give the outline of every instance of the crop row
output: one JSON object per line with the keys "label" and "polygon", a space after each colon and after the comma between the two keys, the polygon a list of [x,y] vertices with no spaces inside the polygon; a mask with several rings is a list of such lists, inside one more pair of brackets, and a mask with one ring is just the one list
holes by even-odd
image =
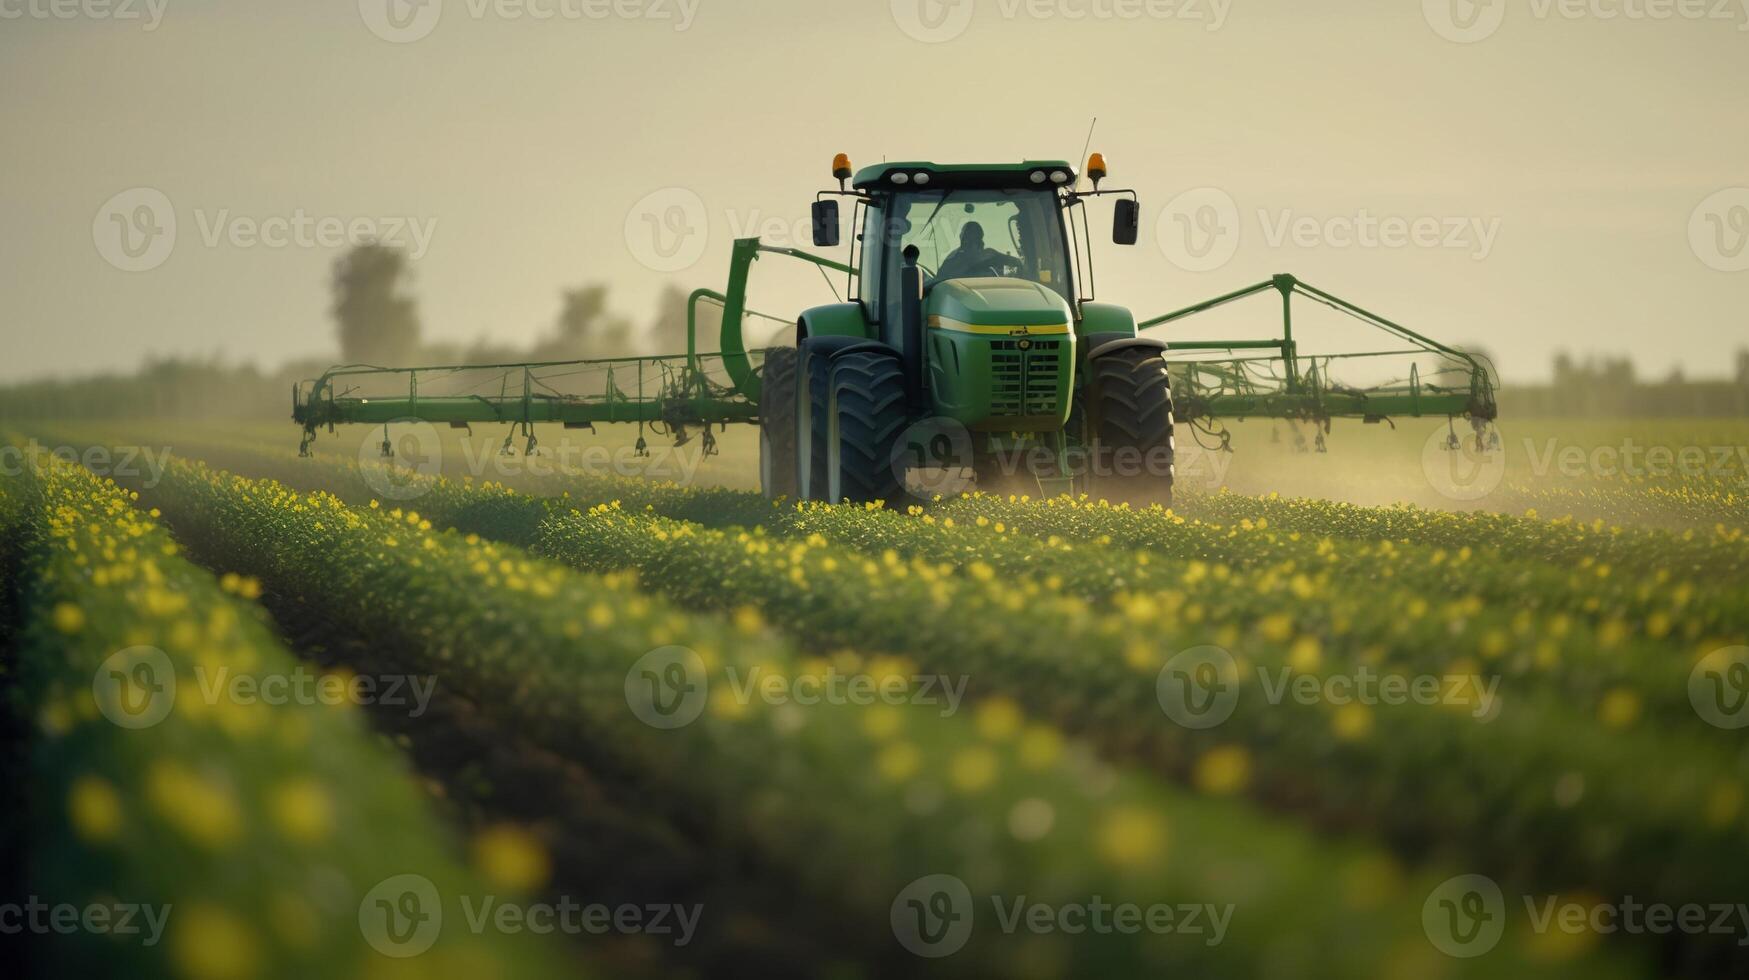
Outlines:
{"label": "crop row", "polygon": [[[254,582],[231,575],[220,580],[184,560],[171,537],[121,489],[76,467],[45,460],[18,477],[1,481],[16,521],[20,618],[13,699],[30,727],[27,883],[49,909],[76,908],[114,927],[56,937],[42,946],[42,965],[59,974],[188,978],[354,976],[380,974],[396,948],[362,926],[374,888],[405,872],[417,872],[443,895],[484,894],[502,886],[459,865],[400,761],[361,724],[345,677],[315,677],[278,643],[254,602]],[[544,944],[471,936],[456,928],[439,937],[421,961],[433,976],[461,976],[489,970],[515,974],[556,962]]]}
{"label": "crop row", "polygon": [[[1158,682],[1174,651],[1198,646],[1208,634],[1185,623],[1184,608],[1162,597],[1134,596],[1109,613],[1052,592],[1033,581],[1004,581],[991,574],[950,575],[931,563],[862,557],[813,540],[775,540],[742,531],[712,531],[600,507],[548,522],[540,550],[586,568],[636,567],[646,583],[684,601],[715,606],[752,601],[801,636],[880,649],[908,650],[928,669],[967,674],[977,689],[1012,696],[1043,716],[1086,731],[1115,752],[1139,752],[1172,773],[1192,780],[1209,752],[1238,743],[1249,755],[1247,788],[1264,801],[1317,815],[1332,825],[1364,826],[1402,844],[1438,839],[1497,872],[1542,872],[1551,881],[1581,881],[1613,893],[1725,897],[1749,889],[1749,876],[1720,866],[1715,856],[1744,845],[1741,783],[1731,750],[1716,740],[1688,739],[1649,731],[1607,730],[1545,692],[1505,688],[1497,717],[1474,689],[1454,691],[1443,705],[1339,703],[1339,698],[1271,698],[1266,681],[1302,674],[1317,680],[1355,670],[1342,651],[1393,634],[1397,614],[1380,608],[1338,642],[1229,608],[1212,608],[1213,621],[1257,623],[1230,645],[1232,661],[1216,661],[1236,693],[1228,719],[1206,731],[1168,721]],[[1575,800],[1550,790],[1564,782],[1585,787]]]}
{"label": "crop row", "polygon": [[[1572,516],[1577,518],[1665,528],[1678,532],[1695,527],[1749,528],[1749,487],[1740,476],[1734,484],[1724,479],[1683,481],[1670,483],[1625,480],[1568,486],[1528,484],[1506,486],[1501,495],[1512,503],[1516,511],[1533,510],[1553,517]],[[1504,502],[1491,497],[1490,503]]]}
{"label": "crop row", "polygon": [[[637,590],[633,576],[584,576],[477,537],[434,533],[425,517],[388,508],[350,508],[328,494],[308,495],[176,462],[154,497],[204,552],[323,603],[337,622],[365,639],[418,655],[444,683],[456,685],[517,733],[628,775],[653,799],[792,874],[803,893],[886,935],[896,896],[914,879],[955,874],[987,909],[988,897],[1021,897],[1059,907],[1086,900],[1228,904],[1253,927],[1214,947],[1195,937],[1042,934],[1004,938],[980,910],[969,947],[950,966],[1014,977],[1073,961],[1078,971],[1113,975],[1180,966],[1204,975],[1255,975],[1279,944],[1323,951],[1306,975],[1377,975],[1386,963],[1418,973],[1441,963],[1421,936],[1419,879],[1405,878],[1376,853],[1321,841],[1251,814],[1233,801],[1185,795],[1094,759],[1048,726],[1029,722],[1005,699],[985,699],[971,719],[919,701],[910,681],[921,669],[900,658],[804,658],[746,609],[724,619],[692,615]],[[735,678],[818,679],[835,669],[899,683],[908,697],[875,705],[743,696]],[[1248,766],[1244,752],[1213,744],[1215,783],[1228,784]],[[1519,969],[1517,936],[1482,971],[1501,976]],[[644,692],[658,705],[693,716],[687,724],[649,723]]]}
{"label": "crop row", "polygon": [[[1621,683],[1645,680],[1647,691],[1681,693],[1682,684],[1624,674],[1634,661],[1608,653],[1623,645],[1685,643],[1682,659],[1749,638],[1749,593],[1742,574],[1717,569],[1749,554],[1742,544],[1710,539],[1703,547],[1664,532],[1630,532],[1486,515],[1445,515],[1409,509],[1335,507],[1348,515],[1325,526],[1301,512],[1324,509],[1324,502],[1244,498],[1221,493],[1190,510],[1224,508],[1222,520],[1066,498],[1038,501],[972,494],[908,515],[882,510],[846,517],[846,508],[776,506],[749,492],[583,474],[547,464],[513,461],[521,468],[505,484],[531,494],[559,497],[580,508],[617,500],[627,511],[645,511],[711,526],[760,525],[777,534],[820,533],[848,543],[945,562],[983,560],[1005,575],[1046,574],[1077,595],[1099,599],[1124,590],[1170,589],[1187,562],[1272,569],[1290,577],[1299,573],[1327,578],[1332,594],[1372,595],[1382,588],[1400,591],[1406,604],[1511,606],[1510,644],[1523,660],[1549,663],[1556,654],[1525,648],[1519,639],[1531,633],[1607,654],[1587,666],[1584,684],[1593,699]],[[358,503],[399,489],[416,502],[431,481],[403,470],[348,458],[311,461],[244,446],[196,446],[199,456],[307,488],[325,488]],[[1431,544],[1399,536],[1402,520],[1483,521],[1466,544]],[[1583,553],[1570,560],[1553,560],[1535,549],[1497,546],[1487,530],[1525,527]],[[1616,541],[1626,532],[1638,542],[1628,551],[1667,552],[1641,569],[1610,564],[1606,547],[1591,555],[1583,544]],[[1684,570],[1684,548],[1713,556],[1707,571]],[[1549,630],[1532,630],[1519,613],[1524,612],[1549,615]],[[1344,521],[1378,525],[1356,537],[1335,528]],[[1598,642],[1568,624],[1570,618],[1593,623]],[[1497,631],[1487,645],[1497,649],[1503,640]]]}
{"label": "crop row", "polygon": [[[419,498],[427,518],[491,537],[536,543],[537,550],[591,571],[636,568],[647,583],[686,603],[727,610],[750,601],[812,644],[907,652],[929,669],[968,674],[979,691],[1000,691],[1122,753],[1138,752],[1187,781],[1202,778],[1202,760],[1236,738],[1246,749],[1246,779],[1228,791],[1251,789],[1262,799],[1345,826],[1360,824],[1411,847],[1432,839],[1461,842],[1466,858],[1504,874],[1517,870],[1554,882],[1583,881],[1611,893],[1725,896],[1746,884],[1714,861],[1719,848],[1741,846],[1742,783],[1728,746],[1693,715],[1683,682],[1668,685],[1694,738],[1650,729],[1635,716],[1662,692],[1616,687],[1601,696],[1597,717],[1572,711],[1561,685],[1509,683],[1495,691],[1505,705],[1494,718],[1474,686],[1439,708],[1269,699],[1265,678],[1301,674],[1320,679],[1364,668],[1405,676],[1423,650],[1442,684],[1463,681],[1484,662],[1459,663],[1436,655],[1494,614],[1476,603],[1416,612],[1384,594],[1326,598],[1317,579],[1192,565],[1169,593],[1122,592],[1109,612],[1079,601],[1045,576],[1011,577],[976,559],[960,571],[932,560],[836,546],[823,535],[783,538],[735,529],[718,531],[605,504],[578,515],[559,500],[532,498],[499,488],[433,481]],[[1170,653],[1212,638],[1236,653],[1237,707],[1216,732],[1191,731],[1167,722],[1156,683]],[[865,519],[889,534],[896,515],[856,507],[801,510],[801,520],[850,538]],[[1574,661],[1564,674],[1575,687],[1597,666],[1582,659],[1594,635],[1552,650]],[[1440,767],[1416,768],[1432,746],[1456,746]],[[972,524],[960,530],[908,521],[914,532],[996,533]],[[1670,837],[1690,842],[1680,855],[1651,847]],[[1525,825],[1542,828],[1532,848],[1524,847]],[[1647,808],[1645,793],[1670,804]],[[1052,552],[1051,569],[1067,564]]]}
{"label": "crop row", "polygon": [[[1658,529],[1616,526],[1598,519],[1590,523],[1561,518],[1546,521],[1533,514],[1521,516],[1478,511],[1454,512],[1410,506],[1364,507],[1337,501],[1221,493],[1200,497],[1182,509],[1185,515],[1220,524],[1266,520],[1277,529],[1355,539],[1406,541],[1449,548],[1493,548],[1515,556],[1558,563],[1603,562],[1627,574],[1650,575],[1664,568],[1683,580],[1729,575],[1740,581],[1749,570],[1749,539],[1742,528],[1720,526],[1704,531],[1691,529],[1678,533]],[[1146,517],[1127,525],[1117,522],[1123,536],[1107,531],[1115,541],[1133,541],[1139,545],[1157,536],[1162,513],[1157,508],[1138,512]],[[1122,512],[1121,507],[1061,499],[1043,502],[1083,510]]]}
{"label": "crop row", "polygon": [[[1698,658],[1749,638],[1749,605],[1733,582],[1706,586],[1672,581],[1667,570],[1638,581],[1589,561],[1569,568],[1481,551],[1323,538],[1245,521],[1227,528],[1151,512],[1064,502],[1037,503],[974,495],[912,515],[876,508],[831,506],[775,507],[741,492],[563,475],[544,479],[534,488],[558,495],[543,501],[482,486],[430,479],[347,460],[332,464],[237,450],[225,461],[362,503],[398,486],[444,524],[489,527],[497,539],[529,546],[549,512],[618,501],[624,511],[714,523],[726,512],[759,520],[774,537],[821,536],[870,555],[892,552],[937,564],[987,568],[1003,581],[1032,578],[1051,590],[1091,600],[1157,595],[1183,621],[1179,630],[1220,642],[1224,635],[1200,624],[1271,624],[1321,638],[1375,669],[1428,674],[1472,673],[1504,679],[1509,691],[1543,687],[1561,693],[1573,707],[1648,724],[1709,735],[1691,700],[1691,678]],[[1153,548],[1122,547],[1109,539],[1153,542]]]}

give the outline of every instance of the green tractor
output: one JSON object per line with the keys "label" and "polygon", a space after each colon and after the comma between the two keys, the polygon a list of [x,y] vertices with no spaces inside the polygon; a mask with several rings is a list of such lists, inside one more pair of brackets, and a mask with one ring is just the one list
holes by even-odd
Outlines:
{"label": "green tractor", "polygon": [[[1100,153],[1088,158],[1088,190],[1063,160],[983,165],[884,163],[855,173],[842,153],[831,168],[839,188],[817,194],[812,213],[815,247],[840,246],[842,198],[853,202],[851,254],[848,263],[751,238],[734,241],[726,290],[699,289],[690,296],[686,353],[549,362],[429,367],[338,366],[293,388],[293,411],[307,455],[320,428],[352,423],[383,426],[381,456],[395,456],[391,426],[507,424],[502,453],[513,455],[518,432],[529,454],[537,453],[536,424],[591,430],[598,424],[637,424],[640,454],[649,431],[716,452],[713,430],[734,423],[759,425],[761,484],[772,499],[889,503],[1006,486],[1030,493],[1085,492],[1116,501],[1169,504],[1175,476],[1175,424],[1194,428],[1205,450],[1229,451],[1228,419],[1266,418],[1312,428],[1321,453],[1332,419],[1445,418],[1445,448],[1458,450],[1457,420],[1473,427],[1477,452],[1497,447],[1494,373],[1481,357],[1449,347],[1286,274],[1140,323],[1127,308],[1094,300],[1089,200],[1113,196],[1113,243],[1136,244],[1140,209],[1134,192],[1100,190],[1107,171]],[[848,300],[778,317],[746,308],[752,264],[765,255],[794,258],[845,277]],[[1141,335],[1230,303],[1271,292],[1280,295],[1280,336],[1237,340],[1158,339]],[[1303,355],[1294,336],[1293,301],[1297,296],[1349,316],[1403,343],[1402,349]],[[1354,359],[1408,357],[1407,373],[1369,386],[1333,374]],[[758,318],[794,328],[795,343],[750,352],[742,337],[746,320]],[[721,308],[719,350],[700,350],[698,323],[704,303]]]}
{"label": "green tractor", "polygon": [[839,245],[839,196],[854,201],[850,301],[807,309],[796,321],[796,345],[765,351],[760,417],[762,478],[768,495],[837,502],[904,499],[908,472],[934,470],[931,489],[958,490],[973,473],[978,484],[1053,482],[1123,499],[1169,501],[1175,448],[1172,397],[1163,341],[1140,337],[1129,310],[1092,300],[1083,205],[1093,195],[1120,194],[1112,240],[1132,246],[1137,239],[1138,205],[1130,191],[1100,192],[1104,163],[1096,154],[1088,171],[1095,189],[1078,193],[1072,165],[1057,160],[995,165],[880,164],[854,174],[843,155],[833,165],[841,189],[822,194],[813,207],[814,245]]}

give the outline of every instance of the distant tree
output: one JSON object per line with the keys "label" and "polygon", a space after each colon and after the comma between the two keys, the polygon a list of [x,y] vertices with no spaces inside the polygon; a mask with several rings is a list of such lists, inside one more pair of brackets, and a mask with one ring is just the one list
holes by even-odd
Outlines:
{"label": "distant tree", "polygon": [[[669,283],[659,295],[655,318],[646,334],[647,349],[652,353],[663,355],[685,353],[687,343],[687,318],[689,294],[682,288]],[[701,304],[701,319],[709,320],[699,324],[701,337],[715,336],[706,329],[716,322],[716,307],[709,304]],[[701,338],[700,347],[715,350],[715,345],[706,343]]]}
{"label": "distant tree", "polygon": [[1749,347],[1737,351],[1735,379],[1739,386],[1749,387]]}
{"label": "distant tree", "polygon": [[629,319],[608,313],[608,288],[603,285],[590,285],[566,291],[563,295],[562,307],[553,332],[549,339],[537,345],[533,353],[535,360],[567,360],[599,355],[620,355],[630,353],[632,327]]}
{"label": "distant tree", "polygon": [[356,247],[335,262],[332,280],[333,308],[343,361],[390,366],[410,363],[418,355],[421,331],[414,300],[403,292],[410,278],[405,254],[396,248],[370,243]]}

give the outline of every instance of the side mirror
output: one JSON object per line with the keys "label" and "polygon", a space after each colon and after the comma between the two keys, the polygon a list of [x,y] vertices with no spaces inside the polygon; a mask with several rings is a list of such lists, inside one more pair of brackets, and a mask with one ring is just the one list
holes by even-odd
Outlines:
{"label": "side mirror", "polygon": [[839,207],[836,200],[816,200],[812,206],[812,232],[813,244],[817,247],[836,247],[840,242]]}
{"label": "side mirror", "polygon": [[1137,244],[1139,228],[1139,202],[1129,198],[1120,198],[1115,202],[1114,213],[1113,243],[1128,246]]}

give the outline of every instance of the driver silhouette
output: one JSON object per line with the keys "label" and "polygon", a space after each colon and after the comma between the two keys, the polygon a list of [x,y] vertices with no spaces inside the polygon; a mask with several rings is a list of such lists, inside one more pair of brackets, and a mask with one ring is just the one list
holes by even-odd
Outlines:
{"label": "driver silhouette", "polygon": [[944,260],[936,278],[937,281],[962,278],[989,276],[1001,276],[1005,267],[1021,265],[1017,259],[985,245],[984,230],[979,222],[971,221],[961,228],[961,245]]}

